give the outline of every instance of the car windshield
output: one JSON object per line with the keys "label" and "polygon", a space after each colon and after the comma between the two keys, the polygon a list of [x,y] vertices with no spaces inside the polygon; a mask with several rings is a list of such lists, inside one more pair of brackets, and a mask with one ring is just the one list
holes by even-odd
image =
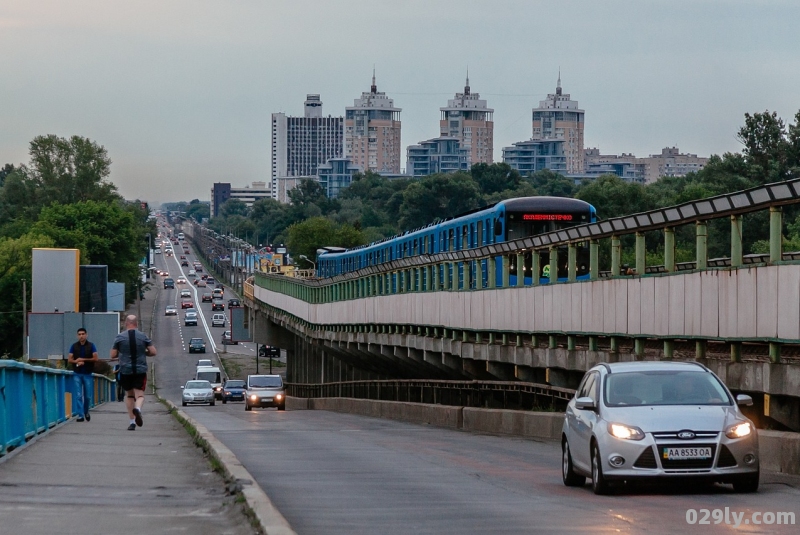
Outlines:
{"label": "car windshield", "polygon": [[610,407],[637,405],[730,405],[731,401],[725,389],[714,375],[706,372],[662,371],[639,371],[635,372],[614,373],[606,376],[604,394],[605,404]]}
{"label": "car windshield", "polygon": [[203,380],[197,381],[190,381],[186,383],[185,389],[211,389],[211,384],[207,381]]}
{"label": "car windshield", "polygon": [[244,386],[244,381],[238,380],[230,380],[225,383],[226,388],[243,388]]}
{"label": "car windshield", "polygon": [[197,374],[197,379],[202,379],[208,382],[220,383],[220,372],[208,371],[210,372],[198,371]]}
{"label": "car windshield", "polygon": [[190,344],[204,344],[203,339],[199,338],[194,338],[190,340]]}
{"label": "car windshield", "polygon": [[250,387],[282,387],[282,379],[278,376],[264,376],[262,377],[250,377],[249,382]]}

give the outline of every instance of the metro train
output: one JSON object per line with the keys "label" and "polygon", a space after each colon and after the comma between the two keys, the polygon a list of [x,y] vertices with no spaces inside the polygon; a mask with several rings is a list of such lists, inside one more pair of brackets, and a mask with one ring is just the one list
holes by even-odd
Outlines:
{"label": "metro train", "polygon": [[[389,238],[366,245],[348,249],[329,247],[318,250],[317,269],[319,277],[330,277],[403,258],[476,248],[486,245],[519,239],[578,225],[595,222],[597,218],[595,208],[587,202],[569,198],[540,196],[508,199],[495,204]],[[588,243],[578,247],[577,278],[588,278],[589,268]],[[549,254],[543,253],[540,258],[538,275],[542,283],[549,282]],[[567,248],[558,250],[558,278],[565,280],[567,276]],[[525,254],[526,285],[531,283],[531,252]],[[516,284],[516,262],[511,262],[511,285]],[[471,287],[475,285],[475,267],[474,262],[472,266]],[[498,284],[502,276],[501,270],[497,269]],[[463,280],[464,273],[459,269],[459,280]],[[485,280],[487,270],[483,270]]]}

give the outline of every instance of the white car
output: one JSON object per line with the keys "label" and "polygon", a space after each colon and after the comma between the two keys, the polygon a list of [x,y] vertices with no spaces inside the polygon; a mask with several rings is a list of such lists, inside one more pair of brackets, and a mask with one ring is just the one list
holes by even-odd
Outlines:
{"label": "white car", "polygon": [[212,326],[215,327],[224,327],[226,323],[225,315],[224,314],[216,313],[218,314],[213,314],[212,319]]}
{"label": "white car", "polygon": [[165,316],[168,315],[173,315],[177,316],[178,312],[177,306],[173,305],[167,305],[165,308]]}
{"label": "white car", "polygon": [[215,404],[215,393],[210,382],[206,380],[189,380],[182,388],[182,406],[185,406],[190,403],[207,403],[213,407]]}
{"label": "white car", "polygon": [[183,277],[178,277],[176,281],[178,285],[179,284],[187,284],[187,279]]}
{"label": "white car", "polygon": [[180,296],[182,298],[191,298],[192,296],[191,291],[187,289],[183,289],[182,291],[181,289]]}
{"label": "white car", "polygon": [[196,270],[192,269],[188,270],[188,276],[196,276]]}
{"label": "white car", "polygon": [[565,486],[583,486],[587,477],[591,478],[593,491],[597,494],[608,493],[613,482],[662,479],[704,480],[710,482],[731,483],[737,492],[756,492],[759,485],[759,458],[758,437],[754,424],[742,414],[739,405],[753,405],[752,397],[745,395],[733,396],[718,377],[698,362],[654,362],[599,363],[586,373],[574,397],[567,406],[562,432],[562,479]]}

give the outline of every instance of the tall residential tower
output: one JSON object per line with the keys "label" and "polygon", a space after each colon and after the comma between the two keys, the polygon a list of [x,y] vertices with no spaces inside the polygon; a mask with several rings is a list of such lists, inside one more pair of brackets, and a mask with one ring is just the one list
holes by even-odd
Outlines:
{"label": "tall residential tower", "polygon": [[309,94],[304,104],[305,113],[303,117],[290,117],[283,113],[272,113],[272,165],[271,174],[273,198],[277,198],[277,182],[279,178],[307,176],[316,175],[318,165],[325,164],[330,158],[338,158],[343,155],[344,137],[344,117],[322,116],[322,103],[319,95]]}
{"label": "tall residential tower", "polygon": [[487,100],[481,100],[479,93],[471,93],[468,73],[463,93],[456,93],[454,99],[449,99],[447,107],[441,107],[440,136],[455,138],[459,141],[460,146],[468,150],[468,165],[479,163],[491,164],[493,160],[493,109],[487,107]]}
{"label": "tall residential tower", "polygon": [[570,94],[562,94],[560,72],[555,94],[548,94],[546,100],[540,101],[539,107],[532,110],[532,121],[533,127],[532,140],[564,140],[563,152],[566,159],[566,174],[581,174],[584,170],[584,110],[579,109],[577,101],[570,100]]}
{"label": "tall residential tower", "polygon": [[373,71],[371,91],[362,93],[361,98],[355,99],[353,107],[347,107],[345,117],[345,156],[351,160],[352,164],[366,170],[382,173],[400,173],[401,135],[400,108],[395,108],[392,100],[382,92],[378,92]]}

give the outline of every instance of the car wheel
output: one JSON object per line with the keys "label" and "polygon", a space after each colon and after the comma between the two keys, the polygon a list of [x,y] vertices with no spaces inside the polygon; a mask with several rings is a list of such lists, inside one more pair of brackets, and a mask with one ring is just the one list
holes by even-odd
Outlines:
{"label": "car wheel", "polygon": [[246,404],[245,406],[245,410],[247,411],[251,411],[252,409],[252,407],[250,405]]}
{"label": "car wheel", "polygon": [[182,402],[182,406],[185,406],[183,407],[187,406],[187,403],[186,402]]}
{"label": "car wheel", "polygon": [[585,476],[581,476],[575,472],[568,443],[566,439],[562,442],[562,479],[565,486],[576,487],[583,486],[586,480]]}
{"label": "car wheel", "polygon": [[592,475],[592,489],[595,494],[600,495],[608,494],[609,490],[608,482],[606,480],[603,474],[601,459],[599,448],[593,444],[591,453],[592,463],[591,461]]}
{"label": "car wheel", "polygon": [[280,405],[276,408],[280,411],[284,411],[285,409],[285,405]]}
{"label": "car wheel", "polygon": [[760,470],[755,473],[742,476],[733,481],[733,488],[738,493],[752,493],[757,492],[759,485]]}
{"label": "car wheel", "polygon": [[210,402],[210,406],[215,406],[215,400],[214,400]]}
{"label": "car wheel", "polygon": [[227,402],[227,401],[224,397],[222,400],[223,405],[224,404],[228,403]]}

